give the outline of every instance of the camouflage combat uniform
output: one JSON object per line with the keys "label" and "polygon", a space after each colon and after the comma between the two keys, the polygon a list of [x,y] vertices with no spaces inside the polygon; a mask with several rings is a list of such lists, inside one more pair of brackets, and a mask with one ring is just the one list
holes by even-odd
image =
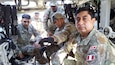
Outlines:
{"label": "camouflage combat uniform", "polygon": [[58,12],[64,14],[64,10],[60,7],[57,7],[57,11],[55,12],[53,12],[51,8],[46,11],[44,15],[44,22],[43,20],[45,30],[48,32],[54,33],[56,28],[55,24],[52,22],[51,18],[54,13]]}
{"label": "camouflage combat uniform", "polygon": [[[34,47],[33,47],[31,43],[30,45],[30,40],[33,34],[36,38],[36,40],[39,40],[40,38],[40,36],[38,32],[37,33],[37,29],[36,31],[33,26],[31,24],[28,26],[28,30],[24,28],[22,24],[19,24],[17,28],[18,30],[18,36],[17,43],[18,49],[17,47],[17,52],[20,53],[23,51],[26,51],[31,52],[32,51]],[[31,48],[28,48],[29,47]]]}
{"label": "camouflage combat uniform", "polygon": [[46,37],[47,37],[47,33],[44,28],[43,21],[39,18],[37,19],[33,19],[31,23],[33,26],[40,34],[43,38]]}
{"label": "camouflage combat uniform", "polygon": [[64,47],[63,47],[59,50],[51,61],[52,65],[58,65],[62,64],[63,60],[70,51],[72,50],[74,54],[77,61],[76,60],[76,65],[115,65],[115,50],[114,52],[115,48],[115,45],[104,36],[106,35],[104,35],[98,31],[94,29],[89,33],[89,36],[88,34],[87,38],[82,39],[80,35],[77,36],[67,42]]}
{"label": "camouflage combat uniform", "polygon": [[77,32],[77,31],[74,24],[70,22],[66,22],[65,25],[60,28],[57,28],[55,31],[53,36],[55,36],[57,40],[56,39],[57,44],[59,44],[63,42],[66,42],[71,34]]}

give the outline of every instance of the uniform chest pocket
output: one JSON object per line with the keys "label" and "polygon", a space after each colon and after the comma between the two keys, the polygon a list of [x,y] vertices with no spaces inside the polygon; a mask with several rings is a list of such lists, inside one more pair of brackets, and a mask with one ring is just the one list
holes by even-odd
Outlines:
{"label": "uniform chest pocket", "polygon": [[26,40],[30,38],[32,34],[33,33],[25,32],[27,31],[22,31],[21,34],[21,38],[24,40]]}
{"label": "uniform chest pocket", "polygon": [[80,45],[79,47],[78,45],[79,52],[82,53],[87,54],[88,51],[90,46],[86,45]]}

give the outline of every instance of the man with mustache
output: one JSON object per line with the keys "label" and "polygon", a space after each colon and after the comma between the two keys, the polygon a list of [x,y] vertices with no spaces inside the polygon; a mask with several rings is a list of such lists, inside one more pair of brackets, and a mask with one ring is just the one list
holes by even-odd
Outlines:
{"label": "man with mustache", "polygon": [[76,61],[76,65],[115,65],[115,53],[114,55],[115,46],[105,35],[94,28],[95,18],[93,9],[86,7],[81,7],[83,8],[79,8],[76,13],[75,18],[76,20],[75,25],[77,29],[80,34],[78,35],[71,35],[70,39],[69,40],[65,45],[65,46],[60,49],[51,59],[51,65],[59,65],[63,64],[63,61],[68,53],[72,50],[75,56]]}

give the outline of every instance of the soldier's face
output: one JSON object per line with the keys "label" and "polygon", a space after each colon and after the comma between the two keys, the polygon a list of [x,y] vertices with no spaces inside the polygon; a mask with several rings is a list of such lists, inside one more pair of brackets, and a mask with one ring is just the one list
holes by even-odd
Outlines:
{"label": "soldier's face", "polygon": [[55,6],[51,6],[52,11],[55,12],[57,11],[57,7]]}
{"label": "soldier's face", "polygon": [[89,33],[93,28],[94,22],[95,22],[95,18],[91,18],[91,17],[88,13],[88,11],[83,11],[79,13],[75,16],[76,22],[75,24],[77,29],[80,33],[82,35],[87,36]]}
{"label": "soldier's face", "polygon": [[39,14],[35,14],[34,18],[37,19],[39,18]]}
{"label": "soldier's face", "polygon": [[23,18],[21,21],[24,27],[27,28],[28,28],[30,21],[30,19]]}
{"label": "soldier's face", "polygon": [[56,19],[55,22],[56,27],[61,28],[64,24],[64,19]]}

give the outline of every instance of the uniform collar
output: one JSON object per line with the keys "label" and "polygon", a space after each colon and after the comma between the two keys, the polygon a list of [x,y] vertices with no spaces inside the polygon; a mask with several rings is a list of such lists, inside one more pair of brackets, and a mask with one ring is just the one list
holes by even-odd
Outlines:
{"label": "uniform collar", "polygon": [[23,25],[22,23],[21,26],[24,32],[25,31],[30,31],[31,30],[30,25],[30,23],[27,30]]}
{"label": "uniform collar", "polygon": [[81,35],[78,35],[77,39],[78,41],[78,45],[87,45],[89,41],[90,41],[92,37],[95,33],[95,31],[97,30],[93,29],[86,38],[82,39],[81,40]]}

